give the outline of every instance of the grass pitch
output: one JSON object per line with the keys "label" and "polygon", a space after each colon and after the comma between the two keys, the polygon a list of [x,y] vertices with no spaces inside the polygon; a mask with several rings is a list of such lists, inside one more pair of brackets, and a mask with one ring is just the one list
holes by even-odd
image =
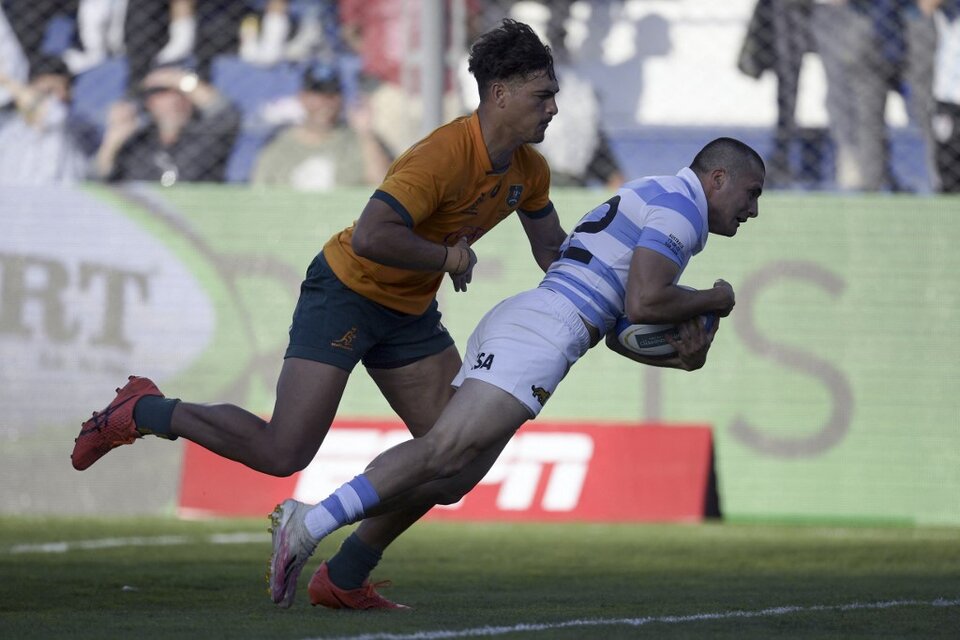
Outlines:
{"label": "grass pitch", "polygon": [[[395,580],[385,595],[416,608],[412,612],[381,613],[333,611],[309,606],[305,585],[318,561],[311,562],[301,579],[297,600],[291,609],[279,610],[269,601],[264,578],[270,547],[266,519],[189,522],[166,519],[0,519],[0,638],[474,638],[721,638],[960,638],[960,530],[948,528],[890,528],[713,524],[691,525],[540,525],[424,523],[414,528],[391,548],[374,577]],[[316,557],[330,556],[346,533],[340,532],[320,545]]]}

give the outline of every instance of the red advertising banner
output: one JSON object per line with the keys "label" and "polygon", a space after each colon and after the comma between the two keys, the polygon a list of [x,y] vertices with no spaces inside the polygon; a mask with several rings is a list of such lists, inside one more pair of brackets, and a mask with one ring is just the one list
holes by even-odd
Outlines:
{"label": "red advertising banner", "polygon": [[[457,504],[435,508],[427,518],[450,520],[573,521],[623,522],[628,521],[697,521],[716,512],[712,434],[710,427],[691,425],[557,423],[535,423],[523,426],[479,485]],[[214,454],[192,443],[187,443],[183,466],[178,509],[182,517],[237,516],[266,516],[278,502],[289,497],[315,504],[358,473],[381,451],[411,436],[401,424],[374,420],[337,420],[316,457],[304,471],[287,478],[270,477]]]}

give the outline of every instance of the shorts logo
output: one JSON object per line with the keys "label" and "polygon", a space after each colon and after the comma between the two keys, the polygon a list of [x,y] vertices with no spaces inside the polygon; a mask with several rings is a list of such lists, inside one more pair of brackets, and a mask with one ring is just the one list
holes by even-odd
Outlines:
{"label": "shorts logo", "polygon": [[340,338],[331,342],[331,346],[346,350],[353,350],[353,343],[357,335],[358,331],[356,327],[353,327]]}
{"label": "shorts logo", "polygon": [[541,387],[535,386],[531,386],[532,394],[537,400],[541,406],[544,406],[546,402],[549,398],[551,396],[551,392],[548,391]]}
{"label": "shorts logo", "polygon": [[506,202],[511,207],[516,207],[520,200],[521,195],[523,190],[523,185],[510,185],[508,191]]}
{"label": "shorts logo", "polygon": [[494,354],[487,354],[482,352],[477,355],[476,363],[471,367],[471,370],[483,369],[490,370],[494,359]]}

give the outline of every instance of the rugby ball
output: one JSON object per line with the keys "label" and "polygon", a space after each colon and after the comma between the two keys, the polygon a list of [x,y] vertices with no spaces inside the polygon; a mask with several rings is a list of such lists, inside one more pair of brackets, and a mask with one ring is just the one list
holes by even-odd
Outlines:
{"label": "rugby ball", "polygon": [[[676,337],[679,333],[675,324],[633,324],[625,315],[620,317],[615,325],[614,330],[619,342],[629,351],[645,357],[661,357],[665,358],[675,354],[675,348],[665,339],[669,335]],[[714,312],[700,316],[706,330],[711,330],[716,319]]]}

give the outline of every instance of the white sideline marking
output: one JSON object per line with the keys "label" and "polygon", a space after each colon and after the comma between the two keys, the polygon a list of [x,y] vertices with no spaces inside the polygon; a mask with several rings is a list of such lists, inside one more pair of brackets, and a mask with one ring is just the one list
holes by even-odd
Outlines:
{"label": "white sideline marking", "polygon": [[[909,606],[960,607],[960,599],[949,599],[939,598],[932,601],[908,600],[896,600],[866,603],[859,602],[837,605],[783,606],[751,611],[730,611],[673,616],[656,616],[636,618],[602,619],[585,619],[562,621],[554,623],[520,624],[509,626],[490,626],[459,630],[424,631],[407,634],[379,633],[330,638],[326,640],[437,640],[451,638],[488,637],[530,631],[546,631],[565,628],[611,626],[628,626],[637,627],[653,623],[672,624],[729,619],[775,617],[794,613],[875,609],[885,609]],[[319,636],[309,640],[323,640]]]}
{"label": "white sideline marking", "polygon": [[198,538],[179,535],[171,535],[147,537],[120,537],[68,542],[63,541],[33,544],[20,544],[9,547],[9,554],[39,553],[63,553],[73,550],[91,550],[128,547],[169,546],[201,542],[206,542],[212,544],[239,544],[269,542],[271,538],[269,534],[255,533],[223,533],[212,534]]}

